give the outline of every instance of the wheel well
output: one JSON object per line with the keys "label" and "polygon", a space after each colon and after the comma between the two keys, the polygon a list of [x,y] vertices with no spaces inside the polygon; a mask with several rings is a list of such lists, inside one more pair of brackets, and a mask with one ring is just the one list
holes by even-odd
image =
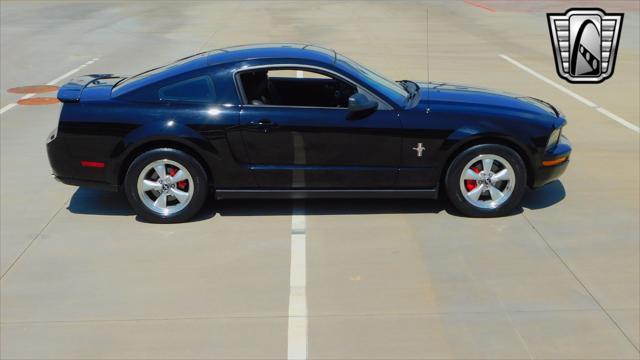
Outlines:
{"label": "wheel well", "polygon": [[209,184],[213,184],[213,179],[211,171],[208,164],[200,154],[192,148],[177,141],[167,140],[156,140],[141,145],[137,147],[126,156],[121,165],[118,177],[118,184],[122,184],[129,167],[131,164],[138,156],[147,151],[160,148],[170,148],[182,151],[194,157],[202,166],[206,173]]}
{"label": "wheel well", "polygon": [[[484,137],[471,140],[460,146],[451,153],[446,160],[441,175],[440,184],[445,184],[445,177],[450,165],[459,154],[469,148],[477,145],[486,144],[496,144],[505,146],[517,152],[525,164],[527,181],[527,185],[531,187],[533,184],[533,168],[531,162],[531,160],[522,147],[512,141],[501,138],[489,137]],[[444,186],[440,187],[444,189]]]}

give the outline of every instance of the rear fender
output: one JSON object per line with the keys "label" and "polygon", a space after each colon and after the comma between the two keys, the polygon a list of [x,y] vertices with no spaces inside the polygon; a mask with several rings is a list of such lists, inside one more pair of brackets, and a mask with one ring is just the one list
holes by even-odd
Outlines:
{"label": "rear fender", "polygon": [[[213,170],[219,162],[219,153],[210,142],[199,133],[193,129],[180,123],[168,121],[169,122],[155,122],[138,128],[127,135],[114,149],[111,158],[118,162],[119,166],[112,167],[113,172],[110,176],[114,183],[121,183],[124,176],[131,161],[140,153],[147,150],[164,146],[180,148],[192,154],[200,161],[210,177]],[[148,134],[155,134],[151,136]]]}

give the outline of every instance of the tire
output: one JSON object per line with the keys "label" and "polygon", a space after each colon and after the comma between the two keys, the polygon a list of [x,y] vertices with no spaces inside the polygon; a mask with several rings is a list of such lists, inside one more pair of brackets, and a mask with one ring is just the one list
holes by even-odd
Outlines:
{"label": "tire", "polygon": [[[519,204],[525,192],[527,181],[527,176],[525,164],[519,154],[511,148],[496,144],[484,144],[471,147],[458,154],[451,163],[446,173],[445,182],[446,191],[449,199],[456,209],[468,217],[497,217],[511,214]],[[489,172],[485,168],[486,164],[490,167]]]}
{"label": "tire", "polygon": [[[149,222],[158,223],[177,223],[187,221],[197,214],[202,207],[208,196],[209,189],[207,175],[201,164],[193,157],[182,151],[170,148],[159,148],[142,153],[132,162],[127,171],[124,182],[124,190],[127,198],[134,211]],[[164,170],[164,176],[159,175]]]}

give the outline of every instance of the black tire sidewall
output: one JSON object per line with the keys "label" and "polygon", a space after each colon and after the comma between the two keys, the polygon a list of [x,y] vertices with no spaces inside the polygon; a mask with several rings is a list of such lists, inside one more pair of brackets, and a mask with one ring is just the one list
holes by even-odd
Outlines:
{"label": "black tire sidewall", "polygon": [[[527,173],[525,165],[522,159],[518,153],[512,149],[506,146],[497,144],[483,144],[471,147],[463,151],[454,159],[448,169],[445,180],[445,184],[448,197],[452,204],[461,212],[465,215],[475,217],[494,217],[508,215],[518,206],[524,194],[527,184]],[[467,163],[480,154],[497,155],[507,160],[515,172],[515,186],[510,198],[496,209],[484,209],[476,207],[469,203],[464,197],[460,188],[460,177]]]}
{"label": "black tire sidewall", "polygon": [[[156,223],[174,223],[183,222],[188,220],[197,214],[202,207],[208,196],[208,182],[206,173],[200,163],[192,156],[180,150],[169,148],[160,148],[145,152],[138,156],[130,165],[127,171],[124,182],[124,191],[130,204],[137,214],[141,216],[148,221]],[[185,208],[178,212],[170,215],[161,215],[147,208],[142,201],[139,196],[137,188],[137,182],[141,171],[149,164],[154,161],[165,159],[174,161],[184,166],[190,174],[193,180],[194,193],[189,204]]]}

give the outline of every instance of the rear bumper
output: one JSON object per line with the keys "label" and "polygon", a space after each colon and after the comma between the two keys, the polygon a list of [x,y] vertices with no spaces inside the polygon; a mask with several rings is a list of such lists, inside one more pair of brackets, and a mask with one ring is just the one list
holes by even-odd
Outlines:
{"label": "rear bumper", "polygon": [[52,175],[54,179],[64,184],[74,186],[85,187],[102,190],[115,192],[119,191],[119,187],[120,186],[101,182],[84,180],[78,179],[61,177],[54,175]]}
{"label": "rear bumper", "polygon": [[118,184],[114,184],[104,181],[106,177],[104,168],[83,168],[80,160],[71,156],[64,139],[59,136],[55,129],[47,138],[46,148],[49,161],[54,179],[62,183],[69,185],[87,187],[110,191],[118,191],[119,187]]}
{"label": "rear bumper", "polygon": [[[572,149],[569,140],[562,135],[558,143],[553,149],[546,153],[538,167],[536,171],[532,187],[535,188],[540,187],[558,179],[566,170],[569,164]],[[563,160],[555,165],[549,166],[542,165],[545,162],[552,162]]]}

